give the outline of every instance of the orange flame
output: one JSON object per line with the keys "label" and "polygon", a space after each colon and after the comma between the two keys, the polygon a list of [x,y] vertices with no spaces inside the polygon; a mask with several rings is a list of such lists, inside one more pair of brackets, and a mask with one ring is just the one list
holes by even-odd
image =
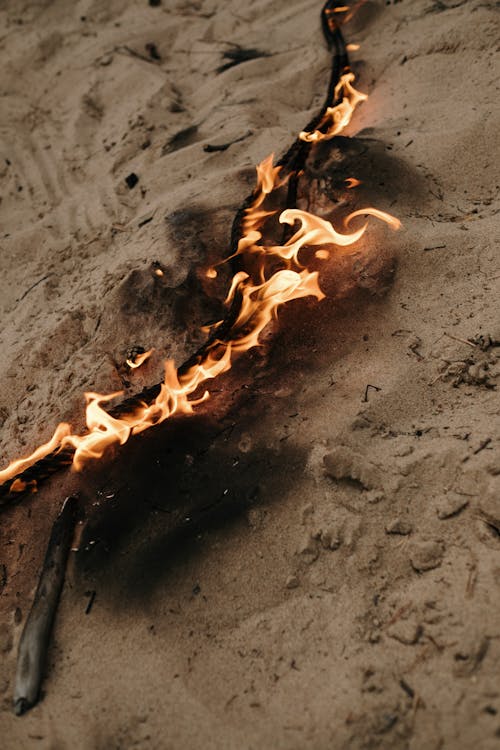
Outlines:
{"label": "orange flame", "polygon": [[246,208],[242,224],[242,236],[238,243],[237,253],[242,253],[255,244],[260,240],[262,236],[259,231],[265,219],[275,214],[275,211],[269,211],[261,210],[260,207],[268,195],[281,184],[278,179],[281,168],[280,166],[273,167],[274,154],[271,154],[256,166],[257,176],[257,184],[254,190],[254,198],[250,206]]}
{"label": "orange flame", "polygon": [[155,350],[154,348],[151,349],[138,355],[133,358],[135,359],[127,358],[126,363],[130,369],[135,369],[141,366],[151,355]]}
{"label": "orange flame", "polygon": [[124,444],[132,434],[137,434],[156,424],[160,423],[175,413],[191,413],[194,406],[206,399],[208,394],[204,394],[200,399],[189,401],[188,396],[192,394],[204,380],[214,377],[230,367],[230,345],[220,359],[207,361],[203,366],[197,366],[180,382],[173,361],[166,361],[164,381],[159,394],[151,405],[143,404],[133,412],[118,419],[106,412],[101,405],[121,394],[117,393],[106,395],[86,393],[85,397],[87,402],[86,417],[88,432],[81,436],[69,435],[63,438],[61,448],[70,445],[75,449],[73,464],[76,470],[81,470],[88,460],[100,458],[111,444]]}
{"label": "orange flame", "polygon": [[[293,226],[296,222],[300,222],[301,226],[285,245],[271,246],[252,245],[248,250],[268,255],[272,254],[277,255],[284,260],[291,261],[301,267],[298,257],[301,249],[306,246],[313,246],[329,244],[339,247],[344,247],[352,245],[362,237],[368,227],[367,222],[359,229],[349,234],[343,234],[336,231],[331,222],[299,209],[287,209],[280,214],[279,221]],[[352,212],[344,221],[346,227],[353,218],[359,215],[372,215],[386,223],[394,229],[400,228],[400,222],[389,214],[374,208],[369,207]],[[329,258],[329,253],[319,249],[315,254],[317,258],[324,259]]]}
{"label": "orange flame", "polygon": [[352,177],[345,179],[346,187],[349,189],[351,189],[358,186],[363,183],[362,182],[362,181]]}
{"label": "orange flame", "polygon": [[358,216],[371,215],[387,223],[393,230],[397,230],[401,228],[401,224],[400,220],[385,212],[375,208],[363,208],[365,209],[360,209],[353,212],[346,218],[344,222],[347,226],[354,217]]}
{"label": "orange flame", "polygon": [[[56,449],[60,447],[63,438],[70,434],[71,430],[69,423],[60,423],[57,427],[51,439],[47,442],[37,448],[34,452],[24,459],[17,459],[11,462],[7,468],[0,471],[0,484],[2,484],[23,471],[37,461],[43,458]],[[18,489],[24,489],[23,486]]]}
{"label": "orange flame", "polygon": [[[355,79],[355,74],[349,71],[342,75],[335,89],[335,100],[342,98],[339,104],[327,108],[323,117],[316,130],[312,132],[303,131],[299,134],[299,138],[308,142],[317,142],[323,140],[328,140],[339,134],[349,123],[356,106],[361,102],[367,100],[367,95],[356,90],[352,84]],[[322,132],[321,128],[327,127],[326,132]]]}

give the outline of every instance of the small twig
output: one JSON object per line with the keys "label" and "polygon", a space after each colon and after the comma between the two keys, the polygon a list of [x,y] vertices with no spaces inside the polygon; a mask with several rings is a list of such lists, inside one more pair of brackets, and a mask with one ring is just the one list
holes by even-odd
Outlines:
{"label": "small twig", "polygon": [[490,437],[482,441],[479,445],[472,453],[467,455],[462,459],[462,463],[465,463],[469,461],[471,457],[477,455],[483,450],[492,442],[492,438]]}
{"label": "small twig", "polygon": [[49,273],[37,281],[28,288],[21,296],[17,301],[18,302],[22,301],[31,291],[44,281],[53,275],[53,273]]}
{"label": "small twig", "polygon": [[451,339],[455,340],[456,341],[467,345],[473,348],[475,348],[475,344],[468,340],[460,338],[446,332],[444,332],[444,335]]}
{"label": "small twig", "polygon": [[64,502],[61,510],[54,523],[48,544],[43,566],[32,607],[26,621],[19,645],[14,694],[14,712],[18,715],[22,715],[38,702],[40,690],[51,632],[63,584],[68,556],[78,518],[79,503],[77,497],[68,497]]}
{"label": "small twig", "polygon": [[88,602],[85,609],[85,615],[89,615],[90,613],[96,597],[96,592],[97,591],[93,590],[89,592],[85,592],[88,594],[89,598]]}
{"label": "small twig", "polygon": [[415,696],[415,692],[413,688],[408,684],[404,678],[401,678],[399,683],[401,687],[404,691],[409,697],[412,701]]}
{"label": "small twig", "polygon": [[480,443],[479,447],[473,451],[473,455],[476,455],[486,448],[492,441],[492,437],[488,437]]}
{"label": "small twig", "polygon": [[368,384],[365,389],[364,397],[362,401],[365,403],[369,402],[368,401],[368,393],[369,389],[372,389],[378,392],[382,390],[381,388],[371,384]]}

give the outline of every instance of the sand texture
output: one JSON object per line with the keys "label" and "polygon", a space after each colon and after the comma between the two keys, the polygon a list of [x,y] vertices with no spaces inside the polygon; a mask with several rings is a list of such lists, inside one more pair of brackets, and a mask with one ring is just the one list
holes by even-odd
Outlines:
{"label": "sand texture", "polygon": [[[247,354],[213,386],[213,397],[195,416],[174,420],[136,439],[79,476],[65,471],[0,518],[0,744],[3,750],[228,749],[318,750],[376,748],[419,750],[493,750],[500,742],[500,311],[498,156],[500,144],[499,6],[486,0],[382,0],[364,3],[345,29],[347,41],[361,45],[351,56],[359,88],[369,94],[343,136],[314,150],[300,184],[299,205],[329,218],[369,204],[390,212],[404,223],[399,233],[374,220],[354,253],[329,260],[321,280],[328,299],[292,302],[266,334],[264,346]],[[204,271],[227,253],[233,214],[254,185],[254,166],[271,152],[281,155],[324,101],[330,62],[320,29],[320,4],[306,0],[166,0],[154,7],[145,0],[11,1],[0,5],[0,238],[0,451],[2,466],[47,439],[61,419],[82,428],[84,390],[133,393],[161,379],[163,358],[184,359],[204,340],[199,326],[218,317],[230,269],[211,282]],[[80,490],[88,513],[78,552],[72,553],[53,638],[42,702],[21,719],[11,713],[16,651],[54,518],[64,494]],[[267,54],[218,72],[235,43]],[[129,348],[156,348],[148,363],[131,374],[124,364]],[[347,191],[347,176],[363,182]]]}

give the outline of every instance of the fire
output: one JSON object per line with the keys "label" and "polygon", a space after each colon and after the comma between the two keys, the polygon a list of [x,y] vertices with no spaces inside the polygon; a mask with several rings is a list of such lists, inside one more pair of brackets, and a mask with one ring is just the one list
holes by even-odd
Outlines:
{"label": "fire", "polygon": [[276,314],[277,309],[280,305],[295,299],[314,295],[319,300],[325,297],[319,287],[317,272],[310,272],[305,269],[299,272],[286,269],[275,272],[270,279],[259,285],[254,285],[247,274],[240,272],[236,275],[238,279],[236,285],[233,285],[227,299],[227,303],[231,302],[236,292],[241,292],[243,299],[240,312],[235,325],[235,329],[241,329],[244,333],[233,342],[233,348],[235,352],[247,350],[259,344],[259,335]]}
{"label": "fire", "polygon": [[242,236],[238,244],[237,251],[240,255],[258,243],[262,236],[259,230],[266,219],[276,213],[275,211],[267,211],[260,208],[268,195],[276,189],[282,184],[278,179],[281,168],[278,166],[273,166],[274,154],[270,154],[256,167],[257,175],[257,183],[254,192],[254,199],[251,204],[246,210],[242,224]]}
{"label": "fire", "polygon": [[155,350],[153,347],[152,349],[136,355],[133,359],[129,358],[126,359],[126,363],[130,369],[135,369],[141,366],[151,355]]}
{"label": "fire", "polygon": [[[286,209],[279,217],[279,222],[293,226],[297,221],[301,225],[295,234],[284,245],[274,246],[263,246],[255,243],[247,247],[247,251],[260,253],[266,256],[277,255],[284,260],[291,261],[296,265],[302,267],[298,257],[302,248],[321,245],[334,245],[338,247],[344,247],[352,245],[360,239],[366,231],[368,224],[366,223],[360,228],[349,234],[338,233],[330,222],[315,215],[299,209]],[[388,224],[392,228],[397,230],[400,226],[400,222],[389,214],[380,210],[368,207],[351,213],[344,221],[346,227],[355,216],[372,215]],[[329,255],[328,251],[318,250],[315,254],[317,258],[326,259]]]}
{"label": "fire", "polygon": [[[122,393],[101,394],[90,392],[85,394],[87,430],[81,435],[73,434],[68,424],[60,423],[50,440],[25,458],[16,460],[0,473],[0,483],[7,482],[50,453],[70,447],[74,449],[73,466],[78,471],[90,460],[100,458],[110,445],[123,445],[130,437],[164,421],[175,414],[191,414],[195,406],[209,398],[207,389],[200,395],[200,387],[230,369],[235,355],[259,345],[262,332],[276,316],[280,306],[293,300],[310,296],[320,301],[324,296],[319,284],[318,272],[308,270],[298,257],[303,248],[315,249],[315,259],[327,260],[333,251],[352,246],[362,238],[368,226],[367,222],[353,231],[341,233],[326,219],[295,208],[285,209],[278,217],[281,224],[296,228],[292,236],[282,245],[264,245],[261,230],[264,222],[278,212],[265,208],[266,197],[285,184],[292,174],[282,175],[281,166],[274,166],[272,153],[257,166],[257,181],[250,204],[245,210],[236,254],[255,254],[259,261],[256,279],[242,270],[234,275],[225,303],[229,307],[237,301],[239,306],[236,318],[229,332],[217,337],[223,321],[208,327],[212,336],[202,361],[194,365],[185,373],[179,374],[172,360],[165,362],[165,372],[159,395],[151,404],[142,403],[133,411],[117,418],[103,407]],[[301,132],[299,138],[310,143],[331,139],[346,127],[357,105],[368,97],[353,87],[354,74],[346,69],[335,89],[336,106],[327,108],[317,129],[312,132]],[[369,207],[354,211],[344,219],[345,229],[357,216],[372,216],[386,223],[393,229],[400,228],[400,221],[385,212]],[[137,368],[147,360],[154,350],[152,349],[126,361],[130,368]],[[17,478],[10,487],[11,491],[21,491],[28,485]],[[282,266],[273,272],[267,261],[279,257]],[[360,184],[354,177],[346,180],[348,189]],[[214,267],[205,272],[208,279],[218,276]],[[159,277],[164,272],[158,268],[154,271]]]}
{"label": "fire", "polygon": [[200,372],[192,373],[181,386],[173,361],[165,362],[165,376],[160,393],[151,405],[143,404],[132,413],[117,419],[103,409],[101,405],[120,395],[120,392],[107,395],[92,393],[85,394],[87,404],[86,417],[88,432],[81,436],[69,434],[62,439],[61,447],[71,446],[75,449],[73,464],[76,470],[81,470],[88,460],[100,458],[111,444],[125,444],[131,435],[139,433],[156,424],[160,423],[175,413],[191,413],[194,406],[206,398],[206,394],[195,401],[189,401],[188,396],[195,391],[204,379],[215,377],[228,367],[229,349],[227,353],[220,359],[204,367],[202,378]]}
{"label": "fire", "polygon": [[349,189],[351,189],[358,186],[363,183],[362,182],[362,181],[352,177],[345,179],[346,187]]}
{"label": "fire", "polygon": [[387,223],[392,229],[397,230],[401,228],[401,222],[396,218],[385,212],[375,208],[363,208],[365,209],[360,209],[353,212],[345,219],[345,224],[348,225],[352,219],[358,216],[371,215]]}
{"label": "fire", "polygon": [[[42,458],[61,446],[62,439],[70,434],[71,430],[69,423],[60,423],[57,427],[51,439],[46,443],[40,446],[29,456],[23,459],[18,459],[11,462],[7,468],[0,471],[0,485],[19,474],[38,460]],[[19,486],[18,492],[25,488]]]}
{"label": "fire", "polygon": [[[332,107],[327,108],[323,117],[316,130],[312,132],[303,131],[299,134],[299,138],[308,142],[317,142],[323,140],[328,140],[339,134],[349,123],[353,113],[358,104],[367,99],[367,95],[356,90],[352,84],[355,80],[355,76],[353,72],[349,70],[342,74],[338,83],[335,89],[335,100],[341,99],[340,103]],[[327,127],[325,132],[321,129]]]}

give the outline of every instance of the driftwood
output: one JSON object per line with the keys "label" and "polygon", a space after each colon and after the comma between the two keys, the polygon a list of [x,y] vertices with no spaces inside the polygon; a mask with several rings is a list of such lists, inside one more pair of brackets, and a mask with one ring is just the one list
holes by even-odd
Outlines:
{"label": "driftwood", "polygon": [[38,702],[52,628],[63,584],[68,556],[78,518],[79,503],[76,497],[68,497],[64,502],[61,510],[53,526],[33,603],[19,643],[13,707],[16,715],[22,715]]}
{"label": "driftwood", "polygon": [[[332,0],[327,0],[322,10],[322,29],[329,49],[332,53],[331,73],[326,97],[320,112],[303,128],[310,132],[316,130],[322,121],[327,108],[338,104],[335,95],[335,88],[342,73],[349,69],[349,62],[344,40],[335,11],[341,4]],[[72,463],[74,448],[68,447],[61,450],[54,451],[0,486],[0,510],[19,500],[23,494],[22,487],[29,491],[32,486],[47,478],[60,469]],[[179,375],[186,373],[192,365],[203,363],[219,342],[224,343],[238,336],[233,327],[241,309],[242,296],[236,293],[221,325],[199,350],[188,359],[178,370]],[[297,138],[289,149],[277,163],[282,169],[281,175],[288,176],[286,208],[295,207],[296,203],[299,175],[304,166],[312,144]],[[244,201],[236,213],[231,229],[229,257],[233,258],[232,263],[234,270],[238,270],[242,261],[241,254],[234,257],[242,231],[242,224],[246,210],[253,202],[256,196],[253,191]],[[162,383],[158,383],[127,399],[108,411],[112,416],[119,417],[131,412],[140,404],[145,403],[150,404],[159,395]],[[285,228],[285,239],[291,228]]]}

